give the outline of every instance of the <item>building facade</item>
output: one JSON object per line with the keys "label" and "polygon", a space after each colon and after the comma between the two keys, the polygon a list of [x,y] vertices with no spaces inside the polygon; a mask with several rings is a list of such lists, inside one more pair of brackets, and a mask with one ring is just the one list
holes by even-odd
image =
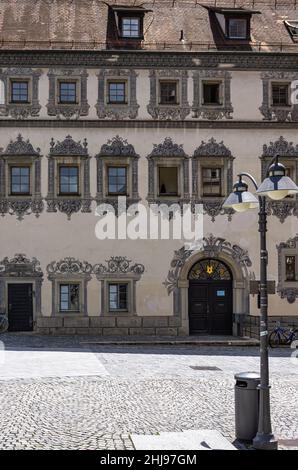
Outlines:
{"label": "building facade", "polygon": [[[0,312],[8,315],[10,331],[35,331],[45,334],[148,335],[220,334],[257,335],[259,318],[258,297],[252,287],[259,278],[259,237],[256,211],[240,214],[222,208],[222,204],[239,172],[249,170],[260,182],[272,157],[278,153],[292,179],[298,184],[298,107],[295,94],[298,71],[297,35],[298,25],[294,1],[289,0],[279,7],[276,2],[222,2],[170,1],[126,2],[21,0],[0,2],[0,221]],[[151,204],[203,205],[204,239],[200,249],[188,250],[180,239],[99,240],[96,236],[97,206],[104,203],[116,209],[118,196],[125,196],[127,206],[141,202],[147,207]],[[289,326],[298,325],[298,203],[295,195],[280,201],[268,201],[268,224],[269,280],[275,281],[274,293],[269,295],[270,327],[277,321]]]}

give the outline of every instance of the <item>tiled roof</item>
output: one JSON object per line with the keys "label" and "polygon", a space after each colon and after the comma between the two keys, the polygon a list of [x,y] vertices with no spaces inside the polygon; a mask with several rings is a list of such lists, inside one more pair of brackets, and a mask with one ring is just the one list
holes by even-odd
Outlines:
{"label": "tiled roof", "polygon": [[[0,0],[0,49],[89,49],[93,50],[106,49],[108,17],[108,5],[139,6],[152,11],[145,13],[143,49],[159,50],[193,50],[220,49],[218,31],[218,25],[214,12],[209,12],[206,6],[215,6],[214,0],[154,0],[142,2],[142,0],[111,1],[91,0]],[[295,9],[295,0],[240,0],[235,6],[258,11],[262,14],[253,14],[251,21],[251,36],[253,49],[269,50],[289,50],[294,53],[297,47],[284,24],[284,19],[293,20],[298,19],[298,13]],[[216,7],[235,8],[234,0],[217,0]],[[182,29],[184,41],[180,41]]]}

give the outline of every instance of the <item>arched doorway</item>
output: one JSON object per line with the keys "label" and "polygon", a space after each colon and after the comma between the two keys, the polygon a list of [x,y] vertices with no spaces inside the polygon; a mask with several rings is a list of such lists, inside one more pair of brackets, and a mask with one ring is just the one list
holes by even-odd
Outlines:
{"label": "arched doorway", "polygon": [[203,334],[228,335],[232,334],[233,318],[233,279],[231,271],[227,265],[222,261],[214,258],[202,258],[193,265],[188,274],[189,286],[188,292],[189,334]]}

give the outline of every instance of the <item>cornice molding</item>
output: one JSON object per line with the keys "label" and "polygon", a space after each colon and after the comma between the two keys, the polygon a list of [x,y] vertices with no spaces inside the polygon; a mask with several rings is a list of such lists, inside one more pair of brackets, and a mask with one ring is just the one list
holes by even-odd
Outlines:
{"label": "cornice molding", "polygon": [[278,52],[227,52],[223,51],[211,52],[189,52],[139,51],[115,51],[111,50],[107,51],[51,51],[31,50],[33,51],[0,50],[0,62],[2,66],[11,67],[15,66],[22,67],[53,67],[57,66],[68,67],[105,67],[111,69],[115,67],[119,67],[126,68],[127,66],[137,68],[186,68],[190,69],[211,68],[216,67],[220,64],[225,64],[227,69],[233,70],[237,69],[246,70],[297,70],[298,62],[298,53]]}

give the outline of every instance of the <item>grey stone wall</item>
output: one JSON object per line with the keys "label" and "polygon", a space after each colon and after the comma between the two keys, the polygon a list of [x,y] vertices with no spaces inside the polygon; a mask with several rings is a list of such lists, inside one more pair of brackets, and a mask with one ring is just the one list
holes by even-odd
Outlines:
{"label": "grey stone wall", "polygon": [[73,335],[77,334],[82,335],[123,336],[172,336],[185,335],[187,332],[181,326],[181,319],[175,316],[148,316],[144,317],[130,316],[121,316],[83,317],[65,316],[63,317],[41,317],[37,319],[35,330],[38,334],[67,335]]}

